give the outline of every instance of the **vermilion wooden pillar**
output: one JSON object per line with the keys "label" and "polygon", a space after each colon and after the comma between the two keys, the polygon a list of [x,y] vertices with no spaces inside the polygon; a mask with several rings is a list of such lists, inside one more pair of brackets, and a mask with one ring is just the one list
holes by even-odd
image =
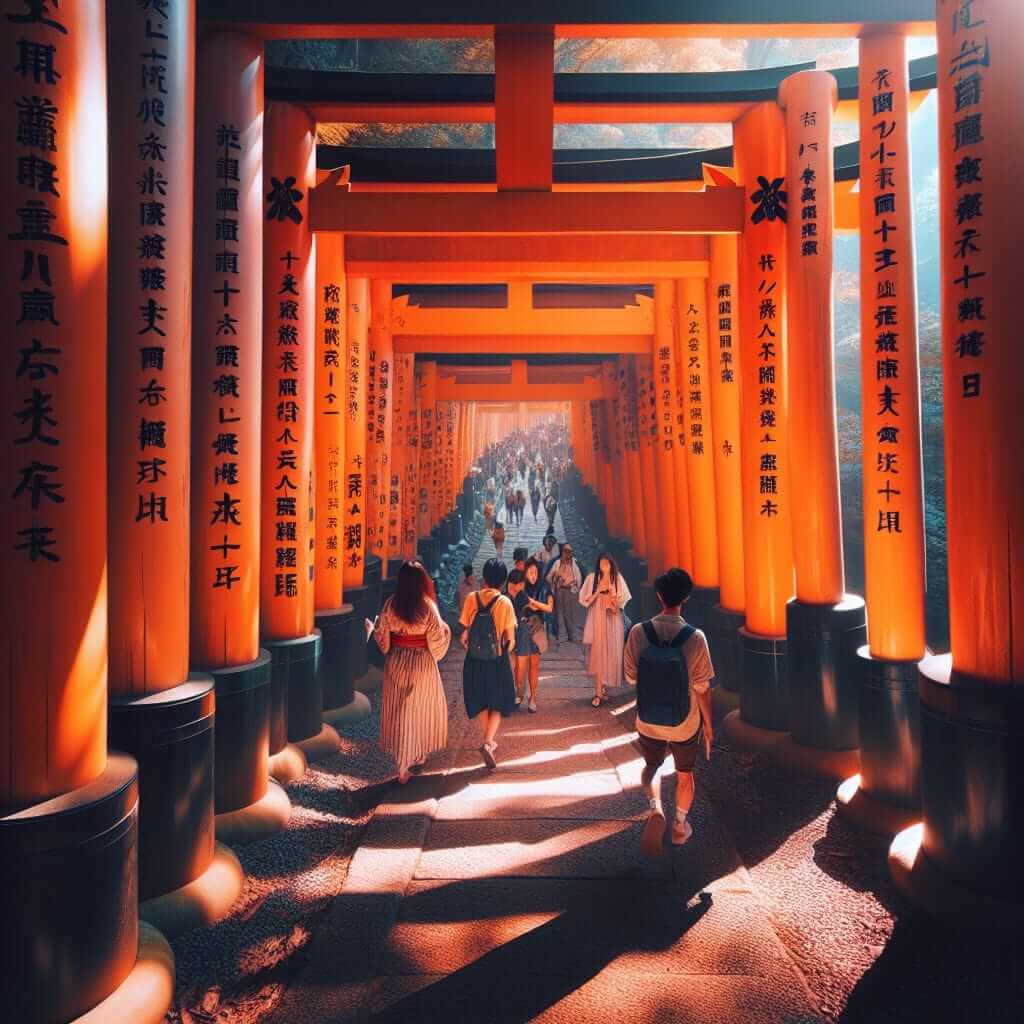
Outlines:
{"label": "vermilion wooden pillar", "polygon": [[365,557],[366,457],[366,411],[370,290],[367,278],[350,277],[347,284],[348,314],[346,321],[346,367],[345,390],[346,425],[345,438],[346,463],[343,499],[345,503],[344,582],[345,589],[362,587]]}
{"label": "vermilion wooden pillar", "polygon": [[381,560],[383,575],[388,575],[387,563],[388,555],[387,543],[392,447],[391,437],[393,416],[394,354],[390,325],[391,317],[391,282],[374,279],[371,283],[371,318],[368,354],[372,389],[368,389],[367,430],[367,553]]}
{"label": "vermilion wooden pillar", "polygon": [[[346,426],[349,414],[348,397],[347,326],[349,311],[343,235],[335,232],[316,232],[314,242],[316,273],[314,472],[315,502],[314,531],[314,575],[315,623],[322,636],[320,676],[325,718],[332,722],[351,713],[354,696],[351,651],[362,640],[361,624],[344,592],[346,520]],[[337,716],[331,712],[346,709]]]}
{"label": "vermilion wooden pillar", "polygon": [[416,376],[415,357],[411,355],[398,355],[397,359],[396,380],[404,409],[405,455],[404,467],[401,475],[400,538],[400,557],[406,560],[417,557],[417,514],[419,467],[419,414],[416,395]]}
{"label": "vermilion wooden pillar", "polygon": [[702,629],[708,629],[711,610],[718,602],[718,547],[714,466],[714,426],[711,414],[710,367],[706,305],[706,283],[704,278],[685,278],[676,282],[677,314],[677,360],[679,387],[685,406],[685,420],[677,440],[685,458],[687,481],[688,521],[691,544],[689,569],[696,587],[687,605],[687,619]]}
{"label": "vermilion wooden pillar", "polygon": [[417,363],[417,395],[419,411],[419,459],[417,505],[417,529],[418,535],[417,548],[423,557],[428,571],[436,570],[439,557],[430,537],[433,525],[431,513],[432,506],[431,497],[435,435],[435,415],[437,364],[432,361]]}
{"label": "vermilion wooden pillar", "polygon": [[343,581],[345,505],[344,492],[346,403],[347,387],[346,338],[347,301],[343,235],[332,232],[318,232],[315,237],[317,301],[316,310],[316,390],[315,463],[316,506],[315,525],[315,605],[317,612],[340,608],[343,601],[344,586]]}
{"label": "vermilion wooden pillar", "polygon": [[[343,576],[346,601],[352,605],[357,624],[376,615],[379,592],[379,573],[367,571],[368,461],[366,427],[368,415],[369,329],[371,317],[370,281],[366,278],[349,276],[347,283],[345,402],[346,411],[345,440],[346,457],[343,496],[345,511]],[[349,663],[352,679],[359,679],[367,670],[365,642],[358,642],[355,633]]]}
{"label": "vermilion wooden pillar", "polygon": [[786,171],[793,190],[787,227],[788,320],[787,377],[788,392],[790,491],[799,511],[792,518],[796,595],[787,606],[788,669],[791,707],[790,723],[793,745],[786,754],[799,757],[805,767],[835,775],[842,760],[836,752],[845,752],[851,771],[856,769],[859,740],[858,710],[860,670],[856,652],[866,639],[865,606],[861,597],[846,594],[843,561],[834,370],[833,282],[833,182],[832,121],[839,90],[834,76],[824,71],[806,71],[789,76],[780,86],[779,97],[786,114]]}
{"label": "vermilion wooden pillar", "polygon": [[[648,577],[652,581],[667,567],[664,552],[664,534],[666,527],[660,516],[656,478],[656,466],[655,447],[658,442],[653,377],[653,361],[651,357],[645,355],[635,357],[636,376],[637,382],[640,483],[640,492],[645,503],[645,516],[647,545]],[[642,614],[646,616],[656,614],[659,606],[651,584],[642,588],[641,598]]]}
{"label": "vermilion wooden pillar", "polygon": [[[135,760],[123,755],[107,756],[107,387],[106,372],[108,209],[106,89],[104,4],[96,0],[70,5],[7,4],[4,11],[2,120],[7,150],[0,170],[3,216],[3,424],[4,662],[0,675],[0,947],[5,951],[0,990],[7,1016],[19,1020],[69,1020],[85,1012],[117,988],[135,963],[138,935],[136,892],[137,789]],[[126,433],[137,432],[138,422],[117,424]]]}
{"label": "vermilion wooden pillar", "polygon": [[[741,721],[745,726],[778,731],[787,729],[789,721],[788,683],[785,664],[786,603],[793,594],[792,500],[788,486],[786,352],[786,222],[793,199],[785,177],[784,124],[781,112],[775,103],[760,103],[734,125],[735,170],[746,197],[744,227],[739,246],[739,333],[741,388],[745,625],[741,631]],[[741,722],[730,716],[733,728]]]}
{"label": "vermilion wooden pillar", "polygon": [[[188,676],[189,598],[186,573],[189,545],[190,400],[191,356],[195,58],[193,4],[184,3],[161,24],[160,39],[147,41],[146,12],[140,7],[127,9],[110,21],[108,47],[113,65],[139,59],[136,51],[159,42],[161,58],[144,62],[155,67],[155,74],[133,74],[109,93],[111,162],[109,403],[113,419],[125,428],[111,431],[109,442],[111,571],[110,580],[110,690],[112,697],[140,697],[180,685]],[[162,444],[144,444],[139,435],[145,422],[147,431],[160,432]]]}
{"label": "vermilion wooden pillar", "polygon": [[739,293],[738,272],[738,240],[736,236],[718,235],[710,239],[710,273],[707,282],[710,399],[713,431],[720,602],[711,612],[709,632],[717,678],[725,690],[738,694],[740,686],[739,637],[737,630],[743,626],[745,602],[741,456]]}
{"label": "vermilion wooden pillar", "polygon": [[[214,685],[210,676],[189,675],[189,604],[191,379],[195,50],[195,5],[184,3],[156,14],[137,6],[118,13],[108,27],[108,62],[113,69],[131,66],[144,52],[143,68],[109,91],[111,159],[109,407],[111,421],[125,428],[108,432],[110,488],[110,741],[138,758],[140,779],[139,892],[144,914],[171,934],[226,913],[241,887],[243,877],[234,856],[222,848],[210,877],[225,898],[211,909],[207,882],[179,891],[205,874],[214,860]],[[150,902],[171,892],[183,921]],[[176,728],[183,719],[197,724],[185,733]],[[142,431],[161,436],[142,440]]]}
{"label": "vermilion wooden pillar", "polygon": [[689,521],[685,472],[685,454],[677,451],[678,379],[675,355],[674,291],[670,282],[656,282],[655,287],[655,333],[652,352],[653,370],[652,389],[654,393],[654,449],[657,503],[662,519],[656,540],[658,557],[656,574],[690,560]]}
{"label": "vermilion wooden pillar", "polygon": [[394,398],[388,515],[387,549],[389,562],[399,563],[403,560],[404,502],[409,499],[408,478],[410,461],[409,454],[409,410],[412,403],[414,383],[414,356],[407,354],[394,354]]}
{"label": "vermilion wooden pillar", "polygon": [[[946,893],[980,921],[1019,924],[1022,893],[1019,859],[1024,799],[1019,782],[1024,766],[1022,679],[1024,672],[1024,492],[1019,455],[1024,432],[1019,335],[1019,170],[1024,162],[1024,141],[1018,124],[1024,93],[1024,7],[1009,0],[983,0],[970,4],[939,0],[937,7],[939,86],[939,156],[945,448],[951,656],[927,658],[920,674],[922,832],[909,888],[935,911],[943,912]],[[910,852],[905,834],[894,842],[893,859]]]}
{"label": "vermilion wooden pillar", "polygon": [[640,449],[639,402],[637,383],[636,356],[626,356],[620,363],[624,368],[624,416],[626,433],[625,442],[625,466],[629,479],[630,498],[632,507],[631,522],[634,548],[642,558],[649,559],[647,516],[643,492]]}
{"label": "vermilion wooden pillar", "polygon": [[303,107],[275,101],[265,115],[263,297],[263,400],[261,516],[261,635],[273,661],[270,746],[272,775],[285,782],[304,770],[305,760],[294,747],[282,754],[289,741],[306,741],[320,732],[323,697],[319,674],[321,635],[314,627],[315,500],[313,470],[316,389],[316,273],[309,213],[309,193],[315,182],[316,124]]}
{"label": "vermilion wooden pillar", "polygon": [[861,38],[859,83],[861,139],[870,140],[868,169],[860,182],[861,259],[861,369],[865,563],[868,642],[860,651],[860,772],[840,786],[836,806],[858,821],[884,831],[893,831],[893,809],[905,807],[907,819],[919,803],[919,757],[918,662],[925,653],[925,539],[923,515],[915,248],[911,178],[909,89],[906,39],[898,33],[880,33]]}
{"label": "vermilion wooden pillar", "polygon": [[[236,812],[264,801],[280,808],[272,823],[278,827],[287,820],[289,805],[283,790],[268,788],[270,708],[270,656],[259,648],[260,489],[262,373],[263,155],[263,44],[243,35],[224,33],[205,37],[198,50],[197,91],[209,99],[197,107],[195,221],[193,280],[191,663],[214,675],[217,692],[215,806],[218,813]],[[219,835],[236,822],[228,819],[218,825]]]}
{"label": "vermilion wooden pillar", "polygon": [[611,412],[613,432],[613,459],[616,484],[619,493],[621,537],[631,545],[636,532],[633,520],[633,506],[631,498],[629,474],[626,465],[627,439],[628,397],[625,385],[626,372],[624,363],[620,362],[616,364],[606,363],[608,386],[613,389]]}

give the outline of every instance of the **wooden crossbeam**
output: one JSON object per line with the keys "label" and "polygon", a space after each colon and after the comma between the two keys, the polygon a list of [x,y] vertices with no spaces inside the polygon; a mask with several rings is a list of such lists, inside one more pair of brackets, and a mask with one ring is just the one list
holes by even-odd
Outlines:
{"label": "wooden crossbeam", "polygon": [[483,236],[587,234],[635,235],[639,234],[668,235],[739,233],[743,226],[744,197],[742,188],[725,188],[689,193],[604,192],[597,195],[588,192],[390,193],[385,203],[374,193],[353,192],[335,186],[330,178],[311,191],[311,210],[313,230],[341,231],[349,235],[388,235]]}
{"label": "wooden crossbeam", "polygon": [[425,335],[395,333],[394,348],[396,353],[413,353],[426,356],[457,355],[484,352],[495,354],[526,355],[579,354],[596,356],[626,354],[648,355],[652,352],[653,334],[627,334],[583,335],[568,334],[530,335],[491,334],[447,335],[441,334]]}

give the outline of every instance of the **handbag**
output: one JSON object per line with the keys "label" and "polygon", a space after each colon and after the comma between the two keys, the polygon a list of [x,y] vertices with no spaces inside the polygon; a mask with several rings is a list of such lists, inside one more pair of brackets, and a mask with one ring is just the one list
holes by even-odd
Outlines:
{"label": "handbag", "polygon": [[541,654],[545,653],[548,648],[547,630],[543,619],[535,615],[530,615],[526,620],[528,628],[530,632],[531,640]]}

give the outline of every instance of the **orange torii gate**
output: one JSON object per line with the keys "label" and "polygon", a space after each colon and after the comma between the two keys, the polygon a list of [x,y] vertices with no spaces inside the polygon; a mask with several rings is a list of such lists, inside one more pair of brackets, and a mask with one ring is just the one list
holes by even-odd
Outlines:
{"label": "orange torii gate", "polygon": [[[618,4],[551,0],[544,15],[458,1],[438,13],[398,0],[324,24],[324,3],[210,0],[192,3],[107,26],[101,0],[73,5],[16,5],[4,114],[18,157],[3,164],[8,332],[5,524],[9,557],[4,621],[10,657],[0,690],[11,716],[0,731],[0,863],[16,865],[18,885],[0,893],[5,946],[21,953],[0,994],[25,1019],[70,1020],[131,988],[133,962],[158,966],[157,1002],[171,998],[167,955],[150,929],[137,944],[136,868],[146,895],[180,897],[188,922],[223,914],[226,886],[204,906],[191,885],[213,865],[213,807],[240,836],[283,824],[289,803],[267,778],[271,745],[317,726],[315,692],[356,714],[350,681],[365,665],[361,614],[374,614],[393,558],[390,469],[401,464],[400,502],[414,485],[419,514],[401,518],[401,557],[451,528],[453,499],[481,448],[546,408],[568,416],[586,484],[657,569],[681,559],[727,613],[712,642],[739,655],[742,735],[774,744],[792,726],[804,768],[827,771],[859,746],[861,773],[839,793],[844,812],[876,829],[922,814],[892,848],[895,875],[925,902],[960,884],[979,915],[1020,907],[1012,843],[1021,815],[1019,786],[1021,638],[1020,375],[1013,353],[1015,198],[1005,168],[1021,161],[1015,128],[1024,12],[1016,0],[973,0],[968,18],[954,0],[836,0],[809,25],[803,1]],[[952,655],[923,662],[923,542],[907,119],[917,99],[940,82],[942,243]],[[805,68],[746,98],[688,93],[610,98],[553,73],[553,39],[583,36],[860,36],[861,79]],[[265,92],[263,38],[493,37],[496,73],[475,100],[287,97]],[[836,229],[863,231],[863,291],[866,491],[869,633],[858,657],[827,664],[837,607],[847,612],[835,482],[828,274],[811,269]],[[360,181],[310,169],[317,120],[494,121],[494,180],[472,183]],[[736,155],[683,181],[574,179],[551,149],[554,124],[723,120],[736,125]],[[507,285],[504,309],[414,309],[391,289],[395,282]],[[542,308],[531,286],[564,283],[653,287],[630,308]],[[857,120],[884,177],[832,180],[829,118]],[[453,380],[444,359],[485,351],[517,360],[500,392]],[[334,653],[304,691],[290,692],[292,645],[308,654],[332,621]],[[141,54],[153,37],[169,54],[130,88],[105,90],[106,72]],[[908,73],[904,38],[939,26],[938,75]],[[601,373],[560,378],[528,361],[555,353],[601,363]],[[159,759],[130,722],[178,714]],[[155,111],[145,82],[161,87],[160,121],[139,145],[135,111]],[[18,129],[26,99],[46,110],[41,137]],[[138,812],[137,791],[164,793],[162,816]],[[678,508],[669,538],[645,502]],[[184,925],[150,905],[141,911],[171,931]],[[105,750],[109,697],[111,736],[139,760]],[[612,465],[621,455],[628,484],[616,492]],[[79,855],[103,835],[103,857]]]}

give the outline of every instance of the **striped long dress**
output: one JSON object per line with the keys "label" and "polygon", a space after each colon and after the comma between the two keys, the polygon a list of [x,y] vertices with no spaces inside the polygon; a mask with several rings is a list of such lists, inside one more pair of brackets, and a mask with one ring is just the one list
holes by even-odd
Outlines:
{"label": "striped long dress", "polygon": [[[386,657],[384,672],[380,746],[395,757],[401,772],[424,760],[429,754],[446,746],[448,727],[446,699],[437,663],[447,652],[451,637],[450,628],[442,619],[436,605],[429,600],[427,613],[414,623],[406,623],[394,613],[389,598],[381,610],[375,631],[376,641]],[[426,646],[415,648],[399,646],[392,641],[399,636],[424,637]]]}

